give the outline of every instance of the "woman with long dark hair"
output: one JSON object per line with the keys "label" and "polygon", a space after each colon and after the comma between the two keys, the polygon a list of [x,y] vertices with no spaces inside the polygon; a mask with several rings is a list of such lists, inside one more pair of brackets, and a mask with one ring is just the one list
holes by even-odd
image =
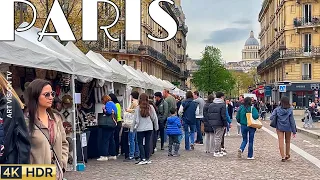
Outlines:
{"label": "woman with long dark hair", "polygon": [[[290,148],[291,136],[292,132],[294,138],[296,134],[296,126],[293,114],[293,110],[290,105],[289,100],[289,98],[285,96],[281,98],[281,105],[274,110],[270,118],[271,121],[276,121],[276,127],[278,138],[279,148],[280,154],[282,158],[282,162],[284,162],[289,159],[290,159]],[[285,152],[287,153],[284,153],[284,140],[285,142]]]}
{"label": "woman with long dark hair", "polygon": [[122,126],[122,121],[121,106],[116,95],[111,93],[112,94],[109,94],[110,97],[113,103],[115,104],[117,111],[116,117],[117,121],[117,126],[114,132],[115,145],[116,149],[116,154],[119,155],[120,139],[120,133]]}
{"label": "woman with long dark hair", "polygon": [[[142,93],[139,98],[139,105],[136,109],[135,112],[135,116],[132,127],[132,131],[137,130],[138,143],[140,152],[140,156],[141,160],[136,164],[142,165],[151,163],[150,158],[151,137],[153,129],[157,130],[159,129],[158,124],[158,120],[157,115],[153,106],[149,104],[148,98],[148,94]],[[142,142],[144,141],[145,143]]]}
{"label": "woman with long dark hair", "polygon": [[241,131],[243,140],[241,145],[238,151],[238,157],[241,158],[242,156],[242,154],[245,148],[248,143],[248,139],[249,141],[248,154],[248,158],[246,159],[252,160],[254,159],[253,152],[254,137],[256,129],[255,128],[249,127],[247,125],[247,120],[246,113],[252,113],[252,115],[253,119],[257,119],[259,118],[259,114],[257,109],[254,107],[252,107],[252,100],[250,97],[246,97],[244,100],[244,104],[240,106],[239,110],[236,117],[237,121],[237,122],[241,124]]}
{"label": "woman with long dark hair", "polygon": [[40,79],[36,79],[30,83],[27,89],[28,100],[29,118],[29,131],[31,138],[31,155],[30,159],[32,164],[51,164],[53,163],[57,165],[57,167],[63,171],[67,166],[69,147],[65,132],[63,125],[63,119],[60,114],[55,112],[51,109],[53,101],[56,94],[52,89],[51,85],[48,81]]}

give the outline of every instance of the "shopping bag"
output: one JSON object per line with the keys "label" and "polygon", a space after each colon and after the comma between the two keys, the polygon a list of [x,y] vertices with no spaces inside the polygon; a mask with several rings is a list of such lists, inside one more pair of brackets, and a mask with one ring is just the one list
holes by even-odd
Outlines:
{"label": "shopping bag", "polygon": [[251,110],[250,114],[248,111],[246,114],[247,122],[247,126],[250,127],[259,129],[262,128],[262,124],[261,121],[257,120],[259,119],[255,120],[252,116],[252,112],[253,108],[251,106]]}
{"label": "shopping bag", "polygon": [[133,121],[134,119],[134,113],[124,112],[123,121],[122,126],[126,128],[132,128]]}

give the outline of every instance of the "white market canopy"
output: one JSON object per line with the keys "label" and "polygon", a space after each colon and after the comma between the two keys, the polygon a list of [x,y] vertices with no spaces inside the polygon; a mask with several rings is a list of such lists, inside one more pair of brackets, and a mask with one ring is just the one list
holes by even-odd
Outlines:
{"label": "white market canopy", "polygon": [[[73,74],[90,77],[104,80],[111,81],[111,79],[101,72],[101,68],[94,64],[83,54],[83,56],[80,56],[71,52],[64,46],[51,36],[44,36],[41,42],[38,41],[38,32],[41,31],[40,29],[33,27],[29,29],[29,30],[21,32],[16,32],[16,34],[27,40],[36,44],[39,46],[45,47],[62,55],[71,59],[72,59],[72,63],[74,67],[74,71],[70,74]],[[29,24],[25,22],[19,26],[24,27],[28,25]],[[57,70],[63,72],[65,71],[59,70]],[[42,62],[45,63],[47,62]],[[43,68],[46,69],[48,68]]]}
{"label": "white market canopy", "polygon": [[145,89],[149,89],[153,90],[154,86],[152,82],[150,82],[150,80],[145,77],[141,72],[141,70],[139,73],[139,70],[137,70],[130,66],[127,66],[128,68],[132,70],[135,74],[137,74],[138,77],[144,81],[146,85]]}
{"label": "white market canopy", "polygon": [[0,41],[0,62],[3,63],[18,65],[23,66],[43,69],[59,71],[71,74],[74,74],[74,67],[73,60],[49,49],[45,47],[40,46],[25,39],[16,34],[15,37],[15,41]]}
{"label": "white market canopy", "polygon": [[158,83],[158,81],[153,79],[151,75],[150,75],[145,72],[143,72],[144,75],[148,78],[149,78],[150,81],[154,84],[155,84],[155,88],[154,91],[157,92],[162,92],[163,88],[164,89],[162,85]]}
{"label": "white market canopy", "polygon": [[[104,58],[101,54],[97,53],[94,52],[90,50],[86,55],[89,59],[93,61],[93,63],[94,63],[103,68],[104,70],[109,71],[112,73],[112,79],[115,83],[116,82],[123,84],[127,84],[128,80],[126,75],[124,74],[122,74],[115,70],[109,62],[109,61]],[[68,42],[67,46],[69,44]],[[73,46],[75,46],[74,44]]]}
{"label": "white market canopy", "polygon": [[136,72],[129,68],[130,67],[124,64],[122,67],[126,69],[131,75],[137,77],[137,78],[139,81],[140,85],[136,87],[140,87],[146,89],[146,83],[143,79],[143,78],[140,77]]}
{"label": "white market canopy", "polygon": [[110,62],[110,64],[114,70],[126,76],[128,80],[127,85],[133,87],[138,87],[142,88],[142,84],[140,83],[142,83],[137,76],[136,76],[124,68],[117,60],[113,58]]}

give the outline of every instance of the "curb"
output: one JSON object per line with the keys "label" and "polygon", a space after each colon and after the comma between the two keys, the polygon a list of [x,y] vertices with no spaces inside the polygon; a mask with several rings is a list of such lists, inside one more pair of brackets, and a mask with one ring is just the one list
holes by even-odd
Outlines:
{"label": "curb", "polygon": [[299,127],[297,127],[297,132],[299,132],[308,136],[316,139],[320,139],[320,133],[315,132],[311,130]]}

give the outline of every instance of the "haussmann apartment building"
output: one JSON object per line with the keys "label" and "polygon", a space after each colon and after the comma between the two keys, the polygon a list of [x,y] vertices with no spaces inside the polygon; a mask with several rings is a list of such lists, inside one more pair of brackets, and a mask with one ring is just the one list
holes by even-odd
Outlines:
{"label": "haussmann apartment building", "polygon": [[[290,97],[290,101],[298,108],[307,107],[317,97],[319,92],[320,74],[320,2],[316,0],[264,0],[259,16],[259,20],[261,27],[261,31],[259,35],[261,47],[258,54],[261,58],[261,63],[257,69],[258,73],[261,77],[262,82],[264,82],[266,86],[270,86],[272,90],[271,96],[265,98],[270,101],[278,102],[283,95]],[[279,89],[279,85],[286,85],[286,88]]]}

